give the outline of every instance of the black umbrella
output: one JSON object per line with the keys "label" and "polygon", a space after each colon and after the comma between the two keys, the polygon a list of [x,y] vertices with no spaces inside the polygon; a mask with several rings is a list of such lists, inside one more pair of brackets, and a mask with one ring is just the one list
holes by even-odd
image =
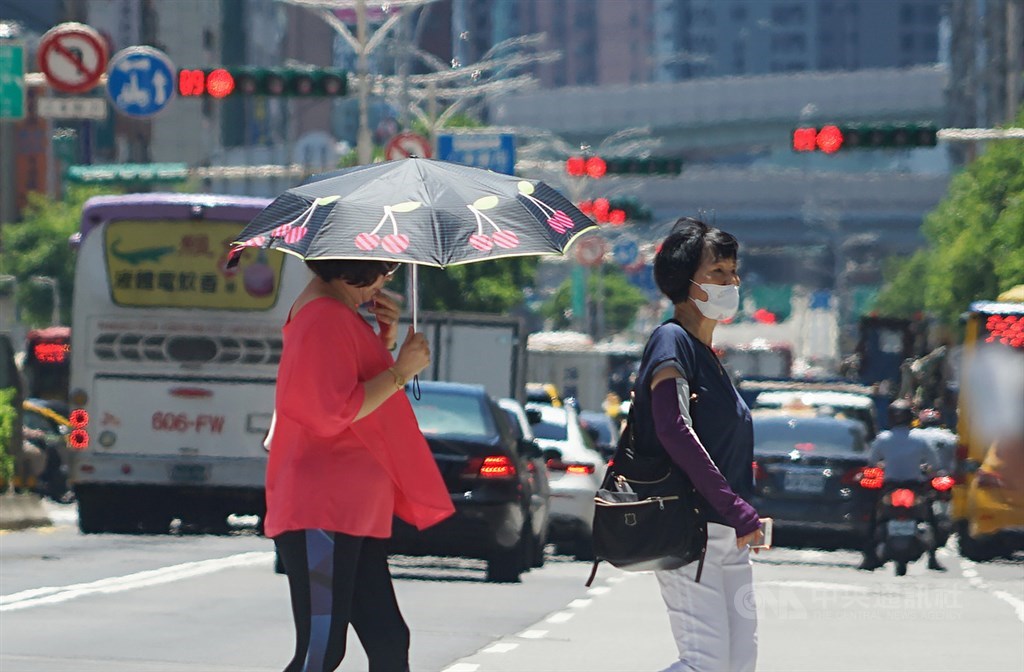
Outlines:
{"label": "black umbrella", "polygon": [[414,327],[417,321],[416,288],[418,264],[441,267],[516,256],[561,255],[576,237],[597,225],[568,200],[545,183],[442,161],[411,158],[357,167],[317,176],[303,185],[287,190],[262,211],[239,235],[231,262],[237,263],[241,251],[250,246],[279,250],[306,259],[356,259],[394,261],[412,264]]}

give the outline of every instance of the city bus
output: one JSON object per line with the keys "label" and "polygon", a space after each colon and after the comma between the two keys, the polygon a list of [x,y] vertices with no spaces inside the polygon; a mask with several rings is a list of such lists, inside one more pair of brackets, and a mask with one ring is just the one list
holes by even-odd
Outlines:
{"label": "city bus", "polygon": [[971,304],[964,316],[965,324],[958,403],[958,446],[952,502],[952,516],[958,530],[960,554],[977,562],[1024,550],[1024,284],[1002,293],[995,301],[979,301]]}
{"label": "city bus", "polygon": [[228,530],[228,515],[264,515],[265,438],[271,422],[276,374],[282,346],[281,329],[290,306],[310,276],[301,261],[276,252],[248,248],[237,267],[226,268],[229,246],[245,225],[270,202],[252,197],[150,193],[94,197],[84,204],[79,232],[71,240],[77,247],[71,333],[70,413],[71,479],[78,503],[81,532],[166,533],[174,520],[196,531],[215,532]]}

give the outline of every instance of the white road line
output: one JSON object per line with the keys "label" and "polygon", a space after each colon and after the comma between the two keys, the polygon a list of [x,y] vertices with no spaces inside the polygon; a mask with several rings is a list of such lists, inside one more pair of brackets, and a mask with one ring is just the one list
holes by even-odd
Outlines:
{"label": "white road line", "polygon": [[164,584],[208,574],[230,568],[267,565],[273,561],[273,552],[249,552],[226,557],[187,563],[79,584],[31,589],[0,597],[0,612],[18,610],[32,607],[59,603],[91,594],[109,594]]}
{"label": "white road line", "polygon": [[505,653],[513,650],[520,645],[518,643],[508,642],[497,642],[482,650],[481,653]]}
{"label": "white road line", "polygon": [[476,672],[480,666],[479,664],[465,663],[457,663],[455,664],[443,669],[442,672]]}
{"label": "white road line", "polygon": [[575,612],[566,612],[564,611],[553,614],[546,619],[546,622],[554,624],[564,623],[573,618]]}
{"label": "white road line", "polygon": [[767,581],[760,581],[755,583],[755,589],[759,586],[781,586],[797,588],[816,589],[853,592],[871,592],[871,588],[850,584],[813,581],[789,580],[771,580]]}
{"label": "white road line", "polygon": [[999,599],[1005,601],[1013,607],[1019,620],[1024,622],[1024,601],[1023,601],[1004,591],[995,591],[991,594]]}
{"label": "white road line", "polygon": [[593,599],[575,599],[570,602],[567,606],[569,608],[574,608],[579,609],[584,608],[590,605]]}
{"label": "white road line", "polygon": [[535,630],[531,629],[523,632],[518,635],[518,637],[526,639],[542,639],[548,634],[548,630]]}
{"label": "white road line", "polygon": [[992,590],[989,586],[979,575],[976,569],[976,563],[967,559],[961,559],[960,563],[963,575],[972,586],[985,591],[994,597],[1009,604],[1014,610],[1019,621],[1024,622],[1024,601],[1004,591],[998,590]]}
{"label": "white road line", "polygon": [[601,586],[592,588],[587,591],[589,595],[598,596],[605,594],[610,592],[611,588],[606,586]]}

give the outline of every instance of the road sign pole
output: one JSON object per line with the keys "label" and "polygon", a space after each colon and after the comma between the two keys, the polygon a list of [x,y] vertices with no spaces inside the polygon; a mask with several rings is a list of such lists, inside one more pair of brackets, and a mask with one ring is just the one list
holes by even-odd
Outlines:
{"label": "road sign pole", "polygon": [[25,84],[24,80],[25,64],[25,48],[23,43],[17,40],[18,30],[15,24],[3,23],[0,27],[0,149],[0,219],[0,223],[12,223],[17,215],[16,193],[15,136],[15,122],[25,116]]}

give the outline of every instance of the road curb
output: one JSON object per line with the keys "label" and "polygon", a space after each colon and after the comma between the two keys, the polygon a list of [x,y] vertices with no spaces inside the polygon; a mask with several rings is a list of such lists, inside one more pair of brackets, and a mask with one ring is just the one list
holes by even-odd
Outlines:
{"label": "road curb", "polygon": [[23,493],[19,494],[10,492],[0,494],[0,530],[14,530],[53,525],[43,506],[41,497],[33,493]]}

